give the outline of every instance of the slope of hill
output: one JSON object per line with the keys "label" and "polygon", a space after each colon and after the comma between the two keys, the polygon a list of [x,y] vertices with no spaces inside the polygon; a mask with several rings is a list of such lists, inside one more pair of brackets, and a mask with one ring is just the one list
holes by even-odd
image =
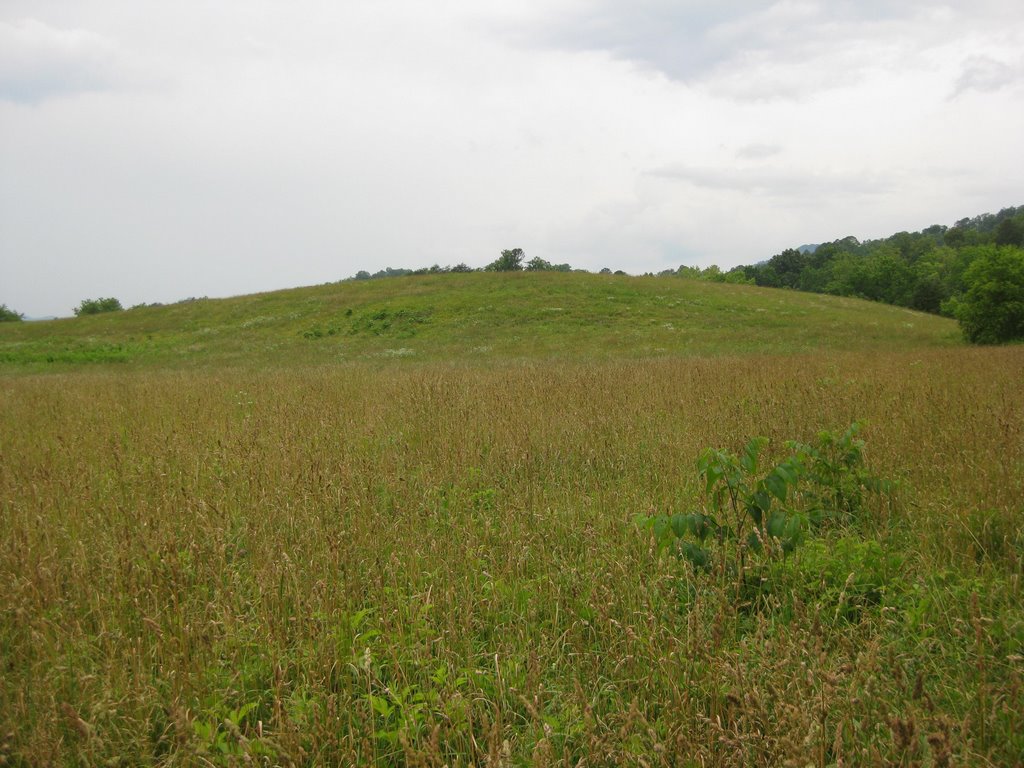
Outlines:
{"label": "slope of hill", "polygon": [[0,329],[0,365],[7,370],[35,370],[85,363],[120,363],[165,366],[219,364],[247,365],[314,364],[357,360],[531,358],[596,359],[761,352],[791,353],[819,349],[870,350],[957,345],[961,339],[954,321],[860,300],[753,287],[659,277],[642,278],[574,273],[479,273],[415,276],[376,281],[354,281],[224,299],[206,299],[47,322],[10,324]]}

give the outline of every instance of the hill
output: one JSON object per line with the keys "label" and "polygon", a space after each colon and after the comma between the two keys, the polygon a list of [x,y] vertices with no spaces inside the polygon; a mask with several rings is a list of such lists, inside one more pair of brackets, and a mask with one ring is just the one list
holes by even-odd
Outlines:
{"label": "hill", "polygon": [[0,328],[0,364],[7,370],[93,363],[169,366],[219,364],[315,364],[357,360],[529,358],[597,359],[760,352],[802,352],[820,349],[865,350],[958,345],[959,332],[951,320],[860,300],[669,277],[641,277],[545,272],[541,273],[483,273],[409,276],[378,281],[352,281],[231,298],[190,300],[172,305],[139,307],[120,312],[37,323],[12,323]]}

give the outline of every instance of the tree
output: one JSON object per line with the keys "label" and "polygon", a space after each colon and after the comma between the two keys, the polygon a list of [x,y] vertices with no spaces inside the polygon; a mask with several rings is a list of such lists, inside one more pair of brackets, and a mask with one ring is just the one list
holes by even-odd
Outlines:
{"label": "tree", "polygon": [[111,297],[112,298],[84,299],[79,306],[73,310],[76,316],[91,315],[108,312],[121,311],[123,308],[119,300]]}
{"label": "tree", "polygon": [[23,320],[23,314],[19,313],[14,310],[7,307],[6,304],[0,304],[0,322],[19,322]]}
{"label": "tree", "polygon": [[777,276],[779,287],[796,287],[799,274],[810,261],[810,256],[795,249],[789,248],[771,258],[767,265],[772,268]]}
{"label": "tree", "polygon": [[534,257],[527,262],[526,267],[526,271],[549,271],[553,269],[553,267],[551,263],[539,257]]}
{"label": "tree", "polygon": [[978,249],[978,253],[964,274],[965,293],[956,308],[956,315],[966,338],[973,343],[986,344],[995,344],[1024,338],[1024,250],[1013,246],[986,246]]}
{"label": "tree", "polygon": [[996,228],[994,240],[997,245],[1011,245],[1024,246],[1024,217],[1017,217],[1003,219]]}
{"label": "tree", "polygon": [[936,314],[940,312],[942,302],[946,296],[945,287],[937,274],[929,274],[919,279],[913,290],[910,305],[913,309]]}
{"label": "tree", "polygon": [[487,266],[485,271],[497,271],[501,272],[516,271],[521,271],[523,268],[522,264],[525,257],[524,251],[520,248],[513,248],[515,249],[502,250],[501,255],[498,259]]}

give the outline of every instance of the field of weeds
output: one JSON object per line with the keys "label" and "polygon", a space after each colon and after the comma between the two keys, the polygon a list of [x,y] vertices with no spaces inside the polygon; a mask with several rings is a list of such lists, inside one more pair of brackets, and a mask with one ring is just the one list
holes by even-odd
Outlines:
{"label": "field of weeds", "polygon": [[[1024,749],[1024,348],[990,349],[516,364],[358,364],[297,370],[95,371],[0,378],[0,761],[3,765],[756,766],[917,766],[1020,765]],[[767,458],[783,456],[786,440],[812,441],[820,430],[843,430],[863,418],[866,466],[896,489],[868,496],[854,517],[812,532],[791,553],[763,558],[765,577],[756,600],[738,601],[732,584],[660,549],[639,518],[701,509],[708,499],[695,462],[708,447],[739,451],[753,435],[767,436]]]}

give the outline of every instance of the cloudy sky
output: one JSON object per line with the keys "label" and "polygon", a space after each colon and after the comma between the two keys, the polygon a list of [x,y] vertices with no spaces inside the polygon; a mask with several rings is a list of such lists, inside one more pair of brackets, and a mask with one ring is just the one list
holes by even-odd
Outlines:
{"label": "cloudy sky", "polygon": [[117,296],[124,304],[229,295],[337,280],[361,270],[459,263],[482,266],[507,247],[578,267],[654,271],[683,264],[729,266],[761,260],[787,247],[854,235],[864,240],[1024,203],[1024,8],[1019,0],[894,1],[732,0],[372,0],[1,0],[0,5],[0,302],[30,315],[66,315],[84,297]]}

